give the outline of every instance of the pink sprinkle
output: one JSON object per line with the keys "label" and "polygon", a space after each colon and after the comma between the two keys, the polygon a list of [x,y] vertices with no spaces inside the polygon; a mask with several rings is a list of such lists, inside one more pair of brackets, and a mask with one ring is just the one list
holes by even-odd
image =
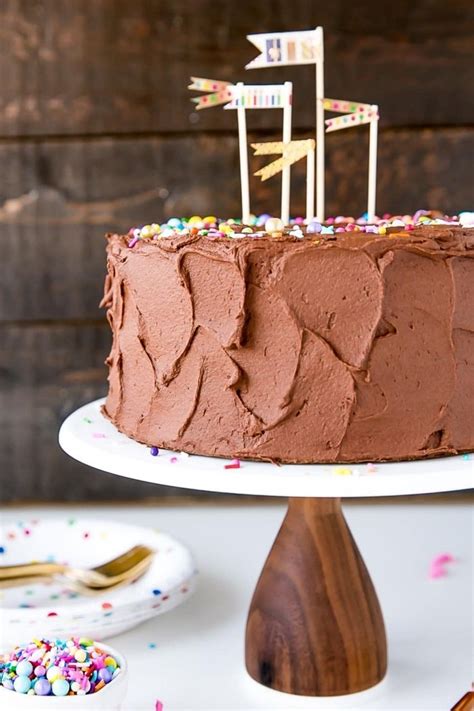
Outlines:
{"label": "pink sprinkle", "polygon": [[377,467],[373,464],[371,463],[367,463],[367,472],[370,473],[374,473],[377,471]]}
{"label": "pink sprinkle", "polygon": [[106,438],[106,435],[102,433],[98,432],[96,432],[92,434],[93,438]]}
{"label": "pink sprinkle", "polygon": [[130,248],[133,248],[137,243],[139,240],[137,239],[139,238],[135,236],[128,244],[129,249]]}
{"label": "pink sprinkle", "polygon": [[240,467],[240,462],[238,459],[234,459],[230,464],[227,464],[223,467],[226,469],[239,469]]}
{"label": "pink sprinkle", "polygon": [[447,563],[455,562],[455,559],[453,555],[449,553],[444,553],[438,555],[434,557],[430,564],[429,573],[429,579],[436,579],[447,575],[447,571],[445,567]]}
{"label": "pink sprinkle", "polygon": [[432,579],[436,579],[442,577],[444,577],[446,574],[445,568],[441,566],[431,565],[429,572],[429,578]]}
{"label": "pink sprinkle", "polygon": [[449,553],[445,553],[437,556],[433,559],[432,564],[433,565],[445,564],[446,563],[453,562],[455,559],[453,555]]}
{"label": "pink sprinkle", "polygon": [[178,462],[178,458],[175,456],[174,456],[170,458],[170,462],[172,463],[176,463]]}
{"label": "pink sprinkle", "polygon": [[157,700],[155,706],[155,711],[163,711],[164,707],[161,701]]}

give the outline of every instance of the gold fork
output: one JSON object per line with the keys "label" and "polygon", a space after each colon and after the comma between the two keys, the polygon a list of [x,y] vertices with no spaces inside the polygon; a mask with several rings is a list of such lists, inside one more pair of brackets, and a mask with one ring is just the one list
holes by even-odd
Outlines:
{"label": "gold fork", "polygon": [[7,566],[0,566],[0,585],[12,586],[12,584],[21,585],[34,579],[53,577],[59,575],[66,578],[72,582],[94,590],[109,588],[141,576],[149,568],[155,551],[144,545],[137,545],[119,556],[103,564],[90,569],[81,569],[57,563],[41,562]]}

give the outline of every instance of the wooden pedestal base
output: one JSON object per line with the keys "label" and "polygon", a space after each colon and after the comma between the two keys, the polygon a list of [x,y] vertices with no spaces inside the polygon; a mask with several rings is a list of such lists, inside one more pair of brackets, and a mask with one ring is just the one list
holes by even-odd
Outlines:
{"label": "wooden pedestal base", "polygon": [[246,634],[246,664],[249,674],[261,684],[287,693],[314,696],[342,695],[361,691],[378,683],[385,675],[387,662],[386,641],[382,613],[371,579],[343,516],[339,499],[313,498],[292,498],[284,521],[271,550],[255,590],[249,613]]}

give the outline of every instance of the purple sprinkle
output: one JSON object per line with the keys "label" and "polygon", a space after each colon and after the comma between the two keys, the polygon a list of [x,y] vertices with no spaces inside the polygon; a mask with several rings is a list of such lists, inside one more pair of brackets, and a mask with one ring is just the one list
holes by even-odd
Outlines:
{"label": "purple sprinkle", "polygon": [[105,683],[109,683],[112,679],[112,675],[108,668],[103,668],[99,670],[99,676]]}
{"label": "purple sprinkle", "polygon": [[320,233],[322,230],[322,226],[319,222],[315,221],[311,221],[307,226],[307,232],[310,233]]}
{"label": "purple sprinkle", "polygon": [[154,446],[150,448],[150,454],[155,457],[158,456],[159,452],[159,451],[158,447]]}
{"label": "purple sprinkle", "polygon": [[132,248],[136,245],[139,240],[138,241],[138,237],[134,236],[128,244],[128,247],[131,248]]}
{"label": "purple sprinkle", "polygon": [[34,688],[35,694],[41,696],[46,696],[50,694],[51,688],[51,683],[45,678],[41,678],[35,683]]}

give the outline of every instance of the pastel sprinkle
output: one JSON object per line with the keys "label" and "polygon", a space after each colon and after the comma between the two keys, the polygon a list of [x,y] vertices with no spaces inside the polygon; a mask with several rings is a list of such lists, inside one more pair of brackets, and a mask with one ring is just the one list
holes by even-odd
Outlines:
{"label": "pastel sprinkle", "polygon": [[121,671],[116,659],[105,652],[90,639],[74,637],[70,639],[34,639],[28,644],[16,647],[11,653],[0,655],[0,682],[4,689],[23,694],[43,696],[54,696],[58,697],[91,694],[96,692],[112,681]]}
{"label": "pastel sprinkle", "polygon": [[93,438],[100,439],[105,439],[106,437],[105,433],[95,432],[92,434]]}
{"label": "pastel sprinkle", "polygon": [[373,464],[371,463],[367,463],[366,468],[368,473],[374,473],[377,471],[377,467]]}
{"label": "pastel sprinkle", "polygon": [[447,571],[445,567],[448,563],[454,562],[455,559],[453,555],[449,553],[438,554],[438,555],[434,557],[430,564],[429,571],[429,579],[437,579],[441,577],[445,577],[447,575]]}
{"label": "pastel sprinkle", "polygon": [[151,649],[156,649],[157,646],[156,643],[151,642],[151,643],[148,644],[148,647]]}
{"label": "pastel sprinkle", "polygon": [[443,553],[445,554],[440,554],[433,559],[432,564],[437,565],[449,563],[454,561],[455,559],[453,555],[449,553]]}
{"label": "pastel sprinkle", "polygon": [[337,475],[344,476],[350,475],[352,474],[352,470],[348,467],[338,466],[340,467],[334,467],[332,471],[333,471],[333,473]]}
{"label": "pastel sprinkle", "polygon": [[240,460],[236,459],[233,459],[231,463],[224,465],[224,468],[227,469],[239,469],[241,466]]}
{"label": "pastel sprinkle", "polygon": [[158,700],[156,700],[155,707],[155,711],[164,711],[164,707],[162,702]]}
{"label": "pastel sprinkle", "polygon": [[[128,233],[128,247],[132,248],[141,240],[163,240],[189,236],[212,240],[219,239],[259,238],[267,236],[276,237],[287,235],[291,238],[300,239],[306,235],[329,234],[348,232],[385,235],[388,228],[393,228],[393,234],[398,237],[406,236],[411,229],[425,225],[436,225],[440,224],[474,226],[473,212],[466,212],[452,216],[442,215],[438,212],[432,212],[421,209],[416,211],[413,215],[392,215],[385,213],[381,216],[375,216],[369,221],[369,215],[365,213],[356,219],[352,216],[344,216],[328,217],[323,224],[312,218],[305,226],[305,221],[300,215],[290,219],[287,225],[279,219],[265,213],[259,216],[252,215],[245,225],[240,219],[230,218],[226,220],[213,216],[202,218],[196,215],[189,217],[174,217],[162,224],[152,223],[139,228],[131,228]],[[342,117],[345,122],[358,120],[354,113],[349,119]],[[363,118],[363,113],[359,113],[359,119]]]}

